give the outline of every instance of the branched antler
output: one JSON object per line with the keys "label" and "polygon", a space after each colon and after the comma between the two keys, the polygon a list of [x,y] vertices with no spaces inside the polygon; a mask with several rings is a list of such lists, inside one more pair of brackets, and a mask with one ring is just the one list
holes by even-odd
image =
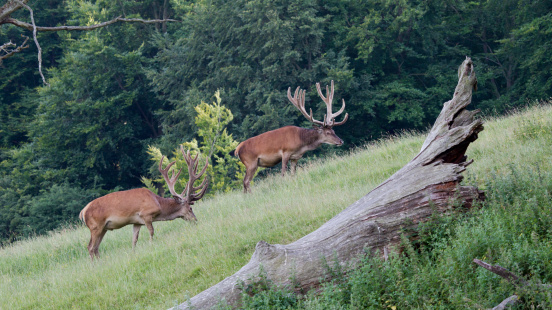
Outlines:
{"label": "branched antler", "polygon": [[[208,166],[208,158],[206,159],[206,163],[202,170],[199,174],[197,173],[198,163],[199,163],[198,159],[199,153],[193,158],[191,157],[189,149],[185,155],[182,145],[181,147],[181,151],[185,159],[188,166],[189,175],[189,179],[183,194],[186,193],[186,198],[190,205],[196,201],[202,198],[206,191],[208,187],[208,179],[209,178],[205,177],[202,182],[199,186],[195,187],[194,186],[195,181],[201,178],[201,177],[205,172]],[[197,193],[195,192],[201,190]]]}
{"label": "branched antler", "polygon": [[301,90],[298,86],[293,97],[291,95],[291,89],[289,86],[287,94],[288,98],[293,105],[311,122],[316,125],[326,127],[330,127],[338,126],[343,124],[347,121],[348,117],[348,113],[347,112],[344,118],[341,122],[335,122],[335,117],[339,116],[343,112],[345,108],[345,103],[344,98],[341,109],[337,113],[332,113],[332,103],[334,91],[334,83],[332,79],[331,84],[331,93],[328,89],[328,86],[326,86],[326,98],[322,93],[319,83],[316,83],[317,89],[319,95],[325,103],[327,108],[327,112],[324,117],[324,121],[319,121],[314,119],[313,116],[312,109],[310,109],[310,113],[307,113],[305,109],[305,96],[306,90]]}
{"label": "branched antler", "polygon": [[198,161],[199,153],[194,157],[190,156],[190,151],[185,152],[183,147],[181,144],[181,151],[188,167],[189,179],[182,193],[180,194],[176,193],[174,187],[181,173],[182,167],[176,174],[174,170],[170,178],[168,175],[170,168],[177,162],[173,161],[164,169],[162,169],[162,164],[164,159],[163,155],[159,164],[159,170],[167,183],[170,193],[176,198],[187,202],[191,205],[196,201],[203,197],[208,187],[208,179],[206,176],[198,187],[194,186],[195,181],[199,180],[203,175],[205,173],[208,166],[208,160],[207,158],[206,163],[201,172],[198,175],[197,171],[199,160]]}
{"label": "branched antler", "polygon": [[347,112],[344,118],[341,122],[335,123],[335,117],[339,116],[343,112],[345,108],[345,102],[342,98],[342,106],[340,110],[336,113],[332,113],[332,104],[334,92],[334,82],[335,81],[331,80],[331,93],[328,89],[328,87],[326,84],[326,98],[322,93],[320,83],[316,83],[318,93],[321,98],[325,103],[327,107],[327,112],[324,118],[324,126],[330,127],[342,125],[347,121],[348,117],[348,113]]}
{"label": "branched antler", "polygon": [[176,161],[171,162],[165,169],[162,169],[162,164],[164,160],[164,156],[162,156],[158,168],[160,173],[161,173],[165,180],[168,186],[170,193],[176,198],[183,199],[182,195],[181,194],[177,194],[174,188],[175,185],[177,180],[181,173],[182,169],[182,167],[176,174],[174,170],[173,169],[172,175],[169,179],[168,173],[170,169],[176,162]]}
{"label": "branched antler", "polygon": [[288,90],[287,96],[291,103],[311,122],[318,125],[322,126],[325,124],[322,122],[314,119],[313,116],[312,109],[310,109],[310,114],[306,112],[305,107],[305,98],[306,90],[302,90],[298,86],[295,92],[294,97],[291,96],[291,87],[289,87]]}

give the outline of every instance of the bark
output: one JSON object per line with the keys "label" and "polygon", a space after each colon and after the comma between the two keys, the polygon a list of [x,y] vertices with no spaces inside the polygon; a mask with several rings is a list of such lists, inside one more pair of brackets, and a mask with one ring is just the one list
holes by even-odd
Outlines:
{"label": "bark", "polygon": [[[88,26],[67,26],[45,27],[37,26],[36,29],[39,32],[45,32],[68,31],[87,31],[105,27],[112,24],[119,23],[141,23],[145,24],[160,23],[164,23],[168,21],[177,22],[177,20],[169,19],[161,19],[148,20],[133,18],[127,18],[117,17],[113,19],[105,22],[104,22]],[[16,19],[11,18],[7,18],[1,23],[7,23],[12,24],[18,27],[33,31],[33,25],[25,22],[20,21]]]}
{"label": "bark", "polygon": [[[522,278],[511,272],[505,268],[498,265],[491,265],[485,262],[478,259],[474,259],[473,262],[478,265],[498,275],[503,278],[517,287],[523,287],[532,286],[536,289],[541,290],[543,289],[548,290],[552,290],[552,285],[546,284],[532,284],[526,281]],[[518,295],[512,295],[501,302],[500,304],[490,310],[501,310],[505,309],[510,306],[520,302]]]}
{"label": "bark", "polygon": [[491,265],[485,262],[478,259],[474,259],[473,262],[478,265],[496,274],[517,286],[522,285],[520,286],[525,286],[529,284],[523,279],[506,269],[498,265]]}
{"label": "bark", "polygon": [[25,4],[30,0],[8,0],[5,4],[0,7],[0,24],[2,24],[5,19],[9,17],[12,13],[22,8],[23,8],[23,4]]}
{"label": "bark", "polygon": [[[86,31],[93,30],[99,28],[105,27],[112,24],[129,22],[134,23],[154,24],[161,23],[165,25],[167,21],[176,22],[176,20],[168,19],[164,19],[146,20],[133,18],[129,19],[120,17],[115,18],[109,21],[93,25],[85,26],[68,26],[44,27],[36,26],[33,15],[33,11],[31,7],[27,5],[28,0],[8,0],[5,4],[0,7],[0,27],[4,24],[12,24],[18,27],[26,29],[33,32],[33,38],[38,51],[39,72],[44,84],[49,86],[42,72],[42,51],[37,38],[37,32],[71,31],[81,30]],[[28,47],[25,42],[15,49],[14,44],[10,42],[3,44],[0,48],[0,65],[2,64],[2,60],[10,57]],[[23,8],[27,9],[30,13],[31,24],[11,18],[11,14]]]}
{"label": "bark", "polygon": [[519,302],[519,297],[516,295],[512,295],[504,300],[498,305],[492,308],[491,310],[503,310]]}
{"label": "bark", "polygon": [[341,265],[354,267],[364,253],[368,252],[382,255],[399,244],[402,229],[414,228],[421,222],[428,220],[435,210],[443,212],[450,209],[452,200],[460,201],[464,206],[470,207],[475,200],[484,198],[482,193],[477,188],[458,185],[462,178],[461,174],[471,162],[466,162],[465,152],[469,144],[477,139],[477,135],[483,128],[481,120],[475,120],[474,115],[478,112],[470,112],[464,109],[471,102],[472,92],[476,87],[477,82],[471,59],[466,57],[458,72],[459,80],[452,99],[445,103],[441,112],[417,156],[401,169],[384,182],[315,231],[288,245],[270,244],[260,240],[249,263],[242,267],[238,272],[180,305],[175,309],[210,309],[222,301],[234,305],[239,304],[241,292],[236,283],[251,284],[262,268],[264,275],[275,284],[287,285],[306,290],[316,287],[325,275],[327,270],[325,261],[338,261]]}

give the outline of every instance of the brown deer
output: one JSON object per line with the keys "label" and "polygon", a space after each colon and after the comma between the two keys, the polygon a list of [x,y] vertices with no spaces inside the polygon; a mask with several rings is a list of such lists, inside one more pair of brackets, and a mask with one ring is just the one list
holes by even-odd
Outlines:
{"label": "brown deer", "polygon": [[327,108],[327,113],[324,117],[324,122],[313,119],[312,108],[309,115],[305,109],[305,95],[306,91],[297,87],[293,98],[291,95],[291,88],[288,88],[287,96],[291,102],[313,125],[313,129],[302,128],[294,126],[288,126],[269,131],[241,142],[231,154],[237,156],[246,167],[246,173],[244,177],[243,184],[245,193],[250,192],[250,182],[254,175],[258,167],[273,167],[282,161],[282,176],[284,176],[287,168],[288,161],[291,161],[291,172],[295,173],[297,161],[302,157],[305,152],[316,149],[321,143],[331,144],[340,146],[344,143],[334,132],[333,127],[344,124],[348,118],[348,112],[341,122],[334,122],[335,118],[341,114],[345,108],[345,103],[344,98],[341,109],[337,113],[332,113],[332,103],[334,91],[334,83],[332,79],[331,84],[331,92],[326,85],[326,96],[323,95],[319,83],[316,83],[317,90],[319,95],[325,103]]}
{"label": "brown deer", "polygon": [[108,230],[118,229],[129,224],[133,224],[133,249],[137,242],[140,229],[145,224],[150,234],[150,240],[153,240],[154,230],[151,222],[172,220],[179,218],[190,221],[198,221],[191,207],[196,201],[202,198],[208,187],[208,179],[204,178],[203,182],[195,188],[193,183],[202,177],[208,166],[208,160],[201,172],[197,175],[198,161],[198,154],[193,159],[189,152],[185,153],[181,145],[181,151],[188,167],[189,179],[182,194],[177,194],[174,189],[175,184],[183,168],[181,168],[176,175],[174,171],[169,179],[168,171],[176,162],[171,162],[166,168],[162,170],[163,156],[160,161],[159,170],[167,184],[173,198],[163,198],[146,189],[142,188],[114,192],[98,198],[90,202],[80,213],[79,218],[90,228],[91,236],[88,248],[91,259],[95,256],[99,258],[98,250],[103,237]]}

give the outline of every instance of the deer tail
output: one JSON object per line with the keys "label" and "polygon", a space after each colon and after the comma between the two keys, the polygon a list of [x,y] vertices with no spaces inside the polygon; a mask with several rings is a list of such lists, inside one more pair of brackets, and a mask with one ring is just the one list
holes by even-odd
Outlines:
{"label": "deer tail", "polygon": [[229,153],[231,156],[235,156],[239,158],[239,151],[243,144],[243,142],[241,142],[236,148],[235,150],[234,150]]}
{"label": "deer tail", "polygon": [[90,203],[86,205],[81,211],[79,215],[79,219],[86,225],[85,215],[88,208],[90,204]]}

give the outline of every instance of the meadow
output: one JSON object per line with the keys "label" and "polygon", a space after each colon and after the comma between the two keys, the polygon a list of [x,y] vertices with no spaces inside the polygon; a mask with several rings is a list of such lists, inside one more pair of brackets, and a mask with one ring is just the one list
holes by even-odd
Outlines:
{"label": "meadow", "polygon": [[[131,246],[132,226],[107,233],[100,247],[101,260],[91,262],[86,249],[90,232],[81,224],[5,246],[0,251],[0,309],[164,309],[177,305],[235,272],[249,260],[258,241],[263,240],[269,243],[287,244],[311,232],[367,193],[404,165],[418,153],[425,137],[423,133],[405,133],[360,147],[347,154],[314,161],[304,161],[295,176],[269,176],[255,183],[252,194],[244,195],[241,190],[222,194],[196,203],[194,210],[199,222],[194,225],[180,220],[154,223],[156,237],[152,243],[144,229],[134,251]],[[477,258],[500,264],[535,281],[549,282],[552,278],[552,245],[550,192],[552,187],[552,109],[549,105],[540,105],[500,118],[485,120],[485,129],[468,149],[467,156],[475,160],[465,173],[465,183],[477,185],[487,193],[487,200],[481,208],[462,215],[438,218],[434,226],[421,227],[421,243],[411,247],[409,255],[384,262],[367,257],[362,266],[330,283],[318,294],[292,299],[284,308],[318,309],[411,308],[445,309],[490,307],[516,291],[514,287],[487,271],[475,268],[470,260]],[[263,309],[278,308],[270,305],[280,294],[259,294],[259,300],[248,300],[244,307]],[[535,305],[551,301],[547,294],[530,292],[523,296]]]}

